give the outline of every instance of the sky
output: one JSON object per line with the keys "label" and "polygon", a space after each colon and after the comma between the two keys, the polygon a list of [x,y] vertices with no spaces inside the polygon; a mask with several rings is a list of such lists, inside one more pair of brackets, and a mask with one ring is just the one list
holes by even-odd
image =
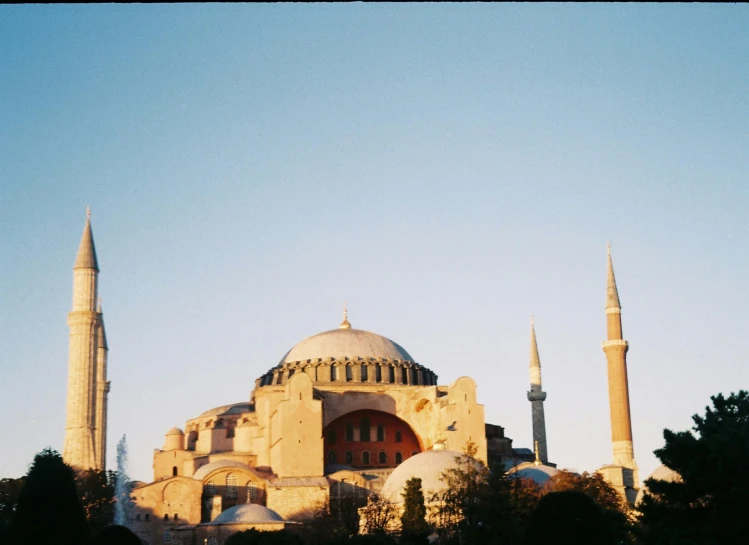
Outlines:
{"label": "sky", "polygon": [[520,4],[358,4],[318,5],[28,5],[0,7],[0,411],[1,477],[19,477],[43,447],[63,447],[73,262],[90,205],[109,351],[108,466],[115,467],[115,443],[126,434],[131,478],[151,481],[153,449],[162,447],[165,431],[215,406],[248,400],[255,381],[301,339],[338,326],[345,299],[353,326],[392,338],[448,385],[464,374],[475,378],[487,422],[501,425],[516,447],[532,447],[528,365],[530,315],[534,314],[542,366],[549,457],[561,467],[590,472],[612,460],[605,353],[606,243],[611,241],[626,340],[635,455],[643,479],[660,464],[653,452],[663,445],[663,429],[686,430],[715,394],[749,388],[749,153],[749,10],[744,5]]}

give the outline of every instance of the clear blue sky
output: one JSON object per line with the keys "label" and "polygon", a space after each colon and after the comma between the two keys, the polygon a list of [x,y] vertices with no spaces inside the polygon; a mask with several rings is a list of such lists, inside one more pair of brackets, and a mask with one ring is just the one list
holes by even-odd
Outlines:
{"label": "clear blue sky", "polygon": [[4,440],[0,477],[21,476],[35,453],[47,446],[63,449],[72,264],[90,204],[110,353],[109,466],[114,466],[116,441],[127,433],[133,478],[150,481],[153,449],[162,446],[164,431],[214,406],[247,400],[255,380],[300,339],[338,325],[344,298],[354,326],[391,337],[448,384],[463,374],[476,378],[487,421],[502,425],[516,447],[531,446],[531,420],[528,400],[529,314],[535,314],[542,361],[550,458],[562,467],[591,471],[611,460],[606,364],[603,351],[606,242],[611,239],[627,340],[635,451],[643,478],[659,464],[651,452],[662,445],[662,428],[685,430],[714,394],[749,387],[749,219],[749,10],[744,5],[363,5],[216,5],[0,6],[0,329],[0,436]]}

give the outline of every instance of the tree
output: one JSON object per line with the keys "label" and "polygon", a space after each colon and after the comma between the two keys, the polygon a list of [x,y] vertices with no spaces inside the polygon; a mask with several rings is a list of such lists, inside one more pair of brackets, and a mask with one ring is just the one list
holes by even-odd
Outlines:
{"label": "tree", "polygon": [[266,531],[259,531],[255,529],[250,529],[233,534],[225,541],[226,545],[302,545],[302,541],[300,537],[288,530]]}
{"label": "tree", "polygon": [[363,520],[364,530],[366,534],[386,534],[390,533],[393,525],[397,519],[398,511],[395,505],[390,501],[375,494],[370,494],[367,505],[359,510]]}
{"label": "tree", "polygon": [[426,521],[426,510],[421,479],[415,477],[406,481],[402,495],[404,499],[404,509],[401,519],[401,543],[413,545],[426,544],[429,533],[429,527]]}
{"label": "tree", "polygon": [[596,505],[589,495],[575,490],[569,490],[561,492],[552,492],[544,496],[538,504],[532,515],[528,529],[526,540],[526,545],[614,545],[615,541],[602,512]]}
{"label": "tree", "polygon": [[84,513],[77,496],[73,470],[64,463],[60,454],[48,448],[36,455],[26,476],[24,485],[20,492],[16,511],[9,528],[9,544],[14,545],[80,545],[88,538],[88,528]]}
{"label": "tree", "polygon": [[646,544],[661,545],[680,544],[723,545],[744,544],[749,534],[749,520],[746,516],[746,507],[749,503],[749,392],[739,391],[726,398],[721,394],[711,397],[712,407],[706,406],[704,416],[694,415],[692,431],[674,432],[668,429],[664,430],[665,445],[654,452],[662,463],[679,474],[682,480],[671,482],[648,479],[645,483],[649,490],[638,507],[643,528],[643,540]]}
{"label": "tree", "polygon": [[633,541],[632,532],[633,528],[627,515],[628,508],[620,494],[597,472],[590,474],[584,471],[581,475],[565,470],[561,470],[555,475],[551,477],[544,488],[546,493],[573,491],[582,493],[592,499],[595,504],[600,510],[610,532],[615,538],[618,543],[629,543]]}
{"label": "tree", "polygon": [[88,523],[92,533],[97,533],[113,523],[114,517],[115,501],[114,496],[116,477],[115,471],[92,470],[80,471],[76,476],[76,484],[78,496]]}
{"label": "tree", "polygon": [[0,545],[4,545],[7,543],[9,523],[15,514],[19,496],[25,480],[22,476],[21,478],[17,479],[8,478],[0,479]]}

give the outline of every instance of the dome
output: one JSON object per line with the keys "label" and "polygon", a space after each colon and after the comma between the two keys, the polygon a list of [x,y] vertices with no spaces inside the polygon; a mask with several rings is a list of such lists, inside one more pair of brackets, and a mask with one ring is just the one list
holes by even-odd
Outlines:
{"label": "dome", "polygon": [[217,460],[219,461],[212,462],[198,468],[193,475],[193,479],[198,480],[202,480],[212,472],[219,469],[226,468],[234,468],[246,470],[251,470],[247,464],[234,460]]}
{"label": "dome", "polygon": [[262,505],[252,504],[251,503],[237,505],[226,510],[219,514],[210,524],[223,524],[242,523],[246,524],[259,523],[263,523],[284,522],[284,519],[276,512]]}
{"label": "dome", "polygon": [[165,435],[169,436],[172,435],[184,435],[183,431],[177,427],[174,427],[167,431]]}
{"label": "dome", "polygon": [[408,361],[412,363],[413,359],[405,349],[388,338],[367,331],[348,328],[339,328],[315,335],[303,340],[291,349],[282,359],[279,365],[290,362],[334,358],[338,360],[362,358],[367,359],[371,358],[378,359]]}
{"label": "dome", "polygon": [[201,413],[200,417],[227,415],[236,415],[249,412],[252,412],[251,404],[246,402],[236,403],[217,407]]}
{"label": "dome", "polygon": [[541,464],[536,465],[532,462],[525,462],[514,467],[507,472],[508,475],[512,475],[514,477],[533,480],[536,484],[543,485],[552,477],[561,471],[553,467]]}
{"label": "dome", "polygon": [[[645,480],[652,479],[669,482],[680,482],[682,479],[680,475],[675,471],[664,465],[660,465]],[[635,502],[635,505],[639,504],[645,493],[650,491],[644,483],[638,492]]]}
{"label": "dome", "polygon": [[456,458],[463,455],[459,452],[448,450],[429,450],[416,455],[406,460],[393,471],[383,486],[381,493],[382,497],[394,503],[403,503],[402,495],[406,482],[412,478],[420,478],[422,482],[422,490],[427,503],[433,495],[444,490],[446,486],[441,477],[446,470],[459,467]]}

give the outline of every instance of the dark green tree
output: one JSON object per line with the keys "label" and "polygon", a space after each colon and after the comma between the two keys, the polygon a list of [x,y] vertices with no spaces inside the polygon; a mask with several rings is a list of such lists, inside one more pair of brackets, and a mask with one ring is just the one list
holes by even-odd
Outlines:
{"label": "dark green tree", "polygon": [[665,446],[654,452],[662,463],[679,474],[682,480],[671,482],[650,479],[645,482],[648,490],[639,506],[643,542],[650,545],[730,545],[746,543],[749,535],[749,519],[746,515],[746,509],[749,504],[749,392],[739,391],[726,398],[721,394],[711,397],[712,407],[706,406],[704,416],[694,415],[692,431],[675,432],[664,429]]}
{"label": "dark green tree", "polygon": [[538,504],[531,517],[526,536],[526,545],[614,545],[615,541],[606,521],[602,511],[588,495],[578,491],[570,490],[561,492],[552,492],[544,496]]}
{"label": "dark green tree", "polygon": [[64,463],[60,454],[48,447],[35,456],[21,489],[15,514],[10,523],[8,541],[12,545],[81,545],[88,537],[88,528],[83,510],[77,496],[73,469]]}
{"label": "dark green tree", "polygon": [[15,513],[20,493],[25,480],[23,477],[18,479],[6,478],[0,480],[0,545],[6,545],[8,537],[9,524]]}
{"label": "dark green tree", "polygon": [[420,478],[412,478],[406,481],[402,495],[404,499],[404,509],[401,519],[401,543],[411,545],[420,545],[428,543],[428,537],[430,530],[426,520],[426,511],[424,495],[422,489],[422,482]]}

